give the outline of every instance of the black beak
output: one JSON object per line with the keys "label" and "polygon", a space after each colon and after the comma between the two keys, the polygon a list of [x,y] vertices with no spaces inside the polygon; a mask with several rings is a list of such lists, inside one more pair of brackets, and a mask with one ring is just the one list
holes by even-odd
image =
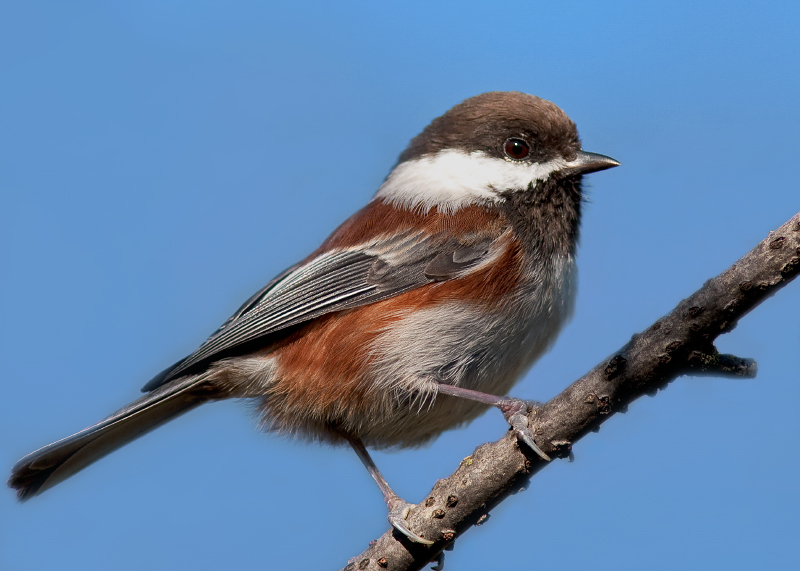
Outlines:
{"label": "black beak", "polygon": [[615,167],[621,164],[614,159],[605,155],[582,151],[578,151],[575,159],[569,162],[562,172],[565,172],[572,175],[579,174],[586,174],[604,170]]}

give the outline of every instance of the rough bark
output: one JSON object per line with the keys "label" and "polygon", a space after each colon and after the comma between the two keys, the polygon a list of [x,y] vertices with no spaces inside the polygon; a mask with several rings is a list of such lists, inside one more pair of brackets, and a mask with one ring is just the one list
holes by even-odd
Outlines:
{"label": "rough bark", "polygon": [[[732,330],[742,317],[789,282],[800,273],[800,212],[779,228],[723,273],[709,280],[695,293],[679,303],[675,309],[641,333],[635,334],[627,344],[551,400],[528,415],[537,444],[552,457],[568,457],[572,444],[616,413],[625,411],[628,404],[644,394],[654,394],[680,375],[702,375],[754,377],[757,365],[752,360],[718,353],[714,345],[716,337]],[[430,547],[412,543],[391,529],[371,544],[368,549],[348,562],[346,570],[391,570],[420,569],[437,558],[464,531],[486,519],[490,510],[513,492],[525,487],[533,475],[548,464],[531,451],[519,446],[510,433],[499,441],[482,445],[447,478],[437,481],[426,500],[413,508],[408,518],[411,530],[437,542]]]}

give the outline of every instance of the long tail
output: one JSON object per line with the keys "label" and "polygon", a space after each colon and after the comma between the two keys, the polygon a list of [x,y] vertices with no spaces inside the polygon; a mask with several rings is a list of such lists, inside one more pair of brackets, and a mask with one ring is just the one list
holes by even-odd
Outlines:
{"label": "long tail", "polygon": [[83,469],[108,454],[174,418],[212,399],[212,393],[204,375],[180,378],[161,386],[116,412],[104,420],[75,434],[44,447],[22,458],[13,468],[8,485],[16,490],[19,499],[24,500],[39,494]]}

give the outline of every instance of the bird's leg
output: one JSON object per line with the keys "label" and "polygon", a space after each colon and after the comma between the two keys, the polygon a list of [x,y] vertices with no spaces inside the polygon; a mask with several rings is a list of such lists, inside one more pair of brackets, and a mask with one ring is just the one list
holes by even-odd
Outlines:
{"label": "bird's leg", "polygon": [[360,439],[356,437],[344,434],[347,439],[367,470],[379,487],[389,510],[388,521],[398,531],[414,542],[431,546],[434,542],[423,538],[411,531],[407,526],[406,519],[413,504],[409,504],[396,495],[383,477]]}
{"label": "bird's leg", "polygon": [[501,411],[515,433],[518,439],[522,441],[539,456],[546,461],[551,461],[550,457],[535,444],[532,432],[529,427],[527,415],[529,408],[535,407],[534,403],[511,397],[496,396],[469,389],[438,382],[438,392],[444,394],[476,401],[496,407]]}

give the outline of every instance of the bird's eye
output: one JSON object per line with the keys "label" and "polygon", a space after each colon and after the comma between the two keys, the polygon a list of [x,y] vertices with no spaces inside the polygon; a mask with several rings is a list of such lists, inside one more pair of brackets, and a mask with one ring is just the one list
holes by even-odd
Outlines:
{"label": "bird's eye", "polygon": [[509,138],[504,145],[504,153],[510,158],[516,160],[520,160],[529,156],[530,152],[530,147],[524,140],[516,138]]}

